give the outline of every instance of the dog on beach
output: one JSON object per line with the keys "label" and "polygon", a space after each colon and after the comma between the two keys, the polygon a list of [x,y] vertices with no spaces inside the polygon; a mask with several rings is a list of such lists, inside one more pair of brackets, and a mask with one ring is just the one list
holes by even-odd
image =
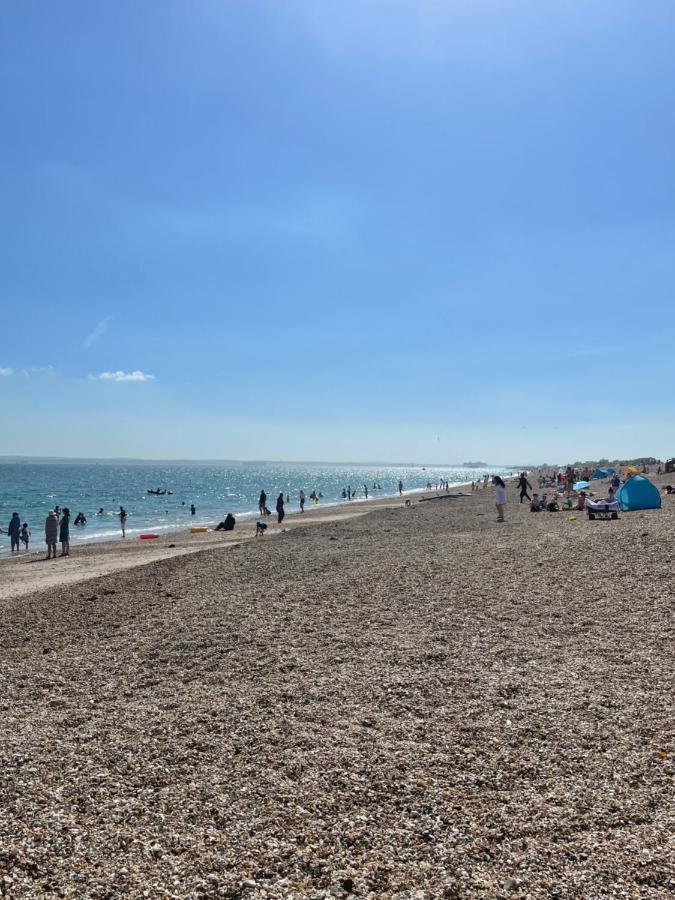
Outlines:
{"label": "dog on beach", "polygon": [[264,536],[264,534],[268,526],[265,522],[258,521],[256,524],[256,537],[260,536]]}

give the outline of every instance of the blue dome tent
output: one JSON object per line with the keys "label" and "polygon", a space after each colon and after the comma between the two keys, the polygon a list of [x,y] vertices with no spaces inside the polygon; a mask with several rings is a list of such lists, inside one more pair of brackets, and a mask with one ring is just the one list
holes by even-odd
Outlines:
{"label": "blue dome tent", "polygon": [[657,487],[647,478],[641,475],[634,475],[619,488],[615,496],[620,505],[622,511],[628,511],[646,509],[656,509],[661,508],[661,496]]}

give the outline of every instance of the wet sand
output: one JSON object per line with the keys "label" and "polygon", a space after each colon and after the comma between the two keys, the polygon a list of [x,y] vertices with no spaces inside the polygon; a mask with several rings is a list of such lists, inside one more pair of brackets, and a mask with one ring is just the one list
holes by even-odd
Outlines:
{"label": "wet sand", "polygon": [[143,565],[0,600],[1,778],[0,873],[5,894],[13,897],[530,898],[663,898],[673,891],[673,762],[675,497],[664,497],[664,510],[623,514],[617,522],[591,522],[577,513],[530,514],[511,489],[506,524],[496,524],[492,492],[405,507],[399,500],[355,518],[341,518],[227,546],[177,547],[184,555],[149,560],[141,551],[91,548],[94,559],[125,553]]}

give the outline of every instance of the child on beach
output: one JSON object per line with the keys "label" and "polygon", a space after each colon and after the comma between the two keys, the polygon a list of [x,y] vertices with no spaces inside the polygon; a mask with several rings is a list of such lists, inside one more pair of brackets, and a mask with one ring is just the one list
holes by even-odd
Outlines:
{"label": "child on beach", "polygon": [[492,480],[495,491],[495,503],[498,515],[497,522],[505,522],[504,513],[504,509],[507,502],[507,497],[506,486],[503,480],[498,476],[493,476]]}
{"label": "child on beach", "polygon": [[27,523],[23,523],[20,533],[20,540],[24,543],[26,551],[28,551],[30,536],[31,534],[29,529]]}

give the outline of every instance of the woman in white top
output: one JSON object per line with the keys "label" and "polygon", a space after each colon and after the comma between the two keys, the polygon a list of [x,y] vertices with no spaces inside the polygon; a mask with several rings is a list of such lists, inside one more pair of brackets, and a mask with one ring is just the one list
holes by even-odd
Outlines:
{"label": "woman in white top", "polygon": [[507,495],[505,483],[499,476],[493,476],[492,482],[495,490],[496,507],[498,514],[497,522],[504,522],[504,508],[507,502]]}

